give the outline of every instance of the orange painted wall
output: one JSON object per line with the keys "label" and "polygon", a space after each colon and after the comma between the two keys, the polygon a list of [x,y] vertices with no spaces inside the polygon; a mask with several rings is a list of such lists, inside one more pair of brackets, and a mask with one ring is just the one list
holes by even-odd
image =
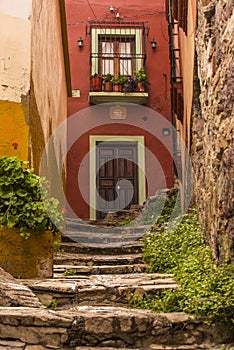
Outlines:
{"label": "orange painted wall", "polygon": [[173,164],[171,155],[172,153],[172,141],[170,135],[165,137],[162,133],[163,128],[170,128],[170,123],[164,118],[150,109],[142,106],[126,105],[126,119],[122,121],[109,120],[109,111],[110,105],[102,105],[94,106],[78,113],[68,120],[68,134],[69,148],[67,160],[68,169],[67,176],[67,200],[72,209],[80,218],[89,219],[89,203],[83,199],[81,192],[85,193],[85,198],[89,199],[90,194],[89,191],[90,171],[95,171],[95,169],[89,169],[89,135],[144,136],[145,144],[145,173],[147,184],[147,196],[152,196],[159,189],[172,187],[174,183]]}
{"label": "orange painted wall", "polygon": [[[158,139],[151,134],[140,128],[131,126],[127,126],[123,124],[112,124],[105,127],[101,126],[90,131],[82,135],[72,147],[68,155],[67,160],[69,171],[67,175],[67,183],[71,185],[67,187],[67,195],[68,203],[76,214],[81,218],[85,219],[89,219],[89,205],[83,198],[82,193],[86,194],[87,198],[89,198],[89,178],[88,174],[90,170],[88,164],[85,170],[81,170],[83,158],[85,157],[89,150],[89,135],[122,135],[126,136],[141,135],[145,137],[145,146],[147,151],[145,168],[146,168],[145,176],[146,178],[146,188],[147,196],[153,196],[157,190],[163,188],[172,188],[174,181],[172,167],[172,159],[170,153]],[[79,171],[84,174],[87,176],[82,176],[82,183],[79,182]],[[81,194],[80,187],[82,187],[82,192]]]}
{"label": "orange painted wall", "polygon": [[[89,129],[72,147],[68,154],[67,163],[67,199],[73,210],[82,218],[89,219],[89,206],[83,199],[77,181],[77,177],[82,160],[89,151],[89,135],[134,135],[145,136],[145,145],[157,158],[163,171],[164,175],[152,166],[150,159],[146,154],[146,175],[148,182],[148,190],[147,195],[153,195],[158,188],[172,187],[174,182],[173,163],[169,154],[158,140],[152,137],[147,131],[132,122],[132,126],[121,125],[115,126],[107,125],[92,129],[92,120],[96,120],[97,115],[90,116],[85,122],[80,117],[80,125],[78,118],[75,127],[70,128],[69,121],[73,116],[91,106],[88,101],[90,84],[89,78],[90,72],[90,54],[91,36],[88,31],[88,21],[99,19],[115,21],[113,14],[109,12],[110,5],[117,7],[121,17],[120,21],[139,22],[144,22],[148,32],[146,39],[146,68],[150,84],[149,91],[149,97],[146,106],[164,117],[167,121],[171,122],[170,91],[170,73],[168,39],[168,30],[165,11],[165,3],[161,0],[154,1],[130,0],[120,0],[116,5],[105,0],[95,1],[91,0],[90,5],[86,2],[79,2],[71,0],[66,0],[66,9],[72,88],[80,91],[80,97],[68,98],[68,145],[72,133],[84,127],[83,123],[89,123]],[[89,169],[87,165],[85,174],[87,175],[82,186],[89,192]],[[152,129],[158,128],[158,132],[162,133],[162,125],[158,125],[157,117],[152,121]],[[84,40],[82,49],[78,48],[77,41],[81,36]],[[153,50],[150,43],[153,38],[157,41],[157,49]],[[108,123],[107,118],[103,117],[103,124]],[[128,113],[127,120],[133,118]],[[166,181],[161,181],[161,177],[165,177]],[[171,133],[169,137],[171,145]]]}
{"label": "orange painted wall", "polygon": [[[21,103],[5,101],[0,101],[0,152],[0,156],[16,156],[23,160],[28,160],[28,126],[25,119],[25,112]],[[11,145],[15,140],[19,145],[17,149],[16,149]]]}
{"label": "orange painted wall", "polygon": [[[150,85],[149,98],[147,106],[155,110],[170,119],[171,118],[170,105],[170,76],[169,61],[168,38],[168,33],[164,1],[160,0],[155,1],[151,0],[146,2],[141,0],[119,0],[117,4],[111,4],[120,11],[121,21],[140,22],[145,22],[145,26],[148,28],[148,35],[146,41],[146,64]],[[88,102],[90,66],[90,47],[91,35],[87,33],[87,27],[88,21],[98,19],[111,20],[115,20],[109,10],[110,2],[105,0],[94,1],[90,1],[93,12],[86,2],[79,2],[71,0],[66,0],[67,25],[72,85],[72,90],[80,90],[80,97],[68,99],[68,116],[74,113],[89,106]],[[78,48],[77,41],[81,36],[84,40],[82,49]],[[157,42],[157,49],[153,50],[150,43],[154,37]]]}

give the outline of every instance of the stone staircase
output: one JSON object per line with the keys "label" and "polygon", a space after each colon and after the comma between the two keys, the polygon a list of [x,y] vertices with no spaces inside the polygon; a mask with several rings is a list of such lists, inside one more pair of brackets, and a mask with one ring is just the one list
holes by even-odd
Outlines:
{"label": "stone staircase", "polygon": [[[144,298],[147,292],[147,297],[151,298],[163,290],[177,288],[172,275],[168,274],[149,274],[146,267],[141,258],[142,245],[141,238],[146,232],[146,226],[109,228],[92,226],[77,220],[68,220],[67,229],[61,245],[61,251],[55,254],[54,265],[54,278],[43,280],[38,279],[30,280],[4,280],[6,285],[10,284],[15,291],[12,295],[11,302],[1,304],[0,311],[0,349],[33,350],[56,349],[69,350],[113,350],[117,349],[154,350],[192,350],[207,349],[221,350],[221,342],[231,342],[231,330],[221,326],[217,327],[211,327],[183,313],[153,313],[147,310],[133,308],[129,302],[132,297],[139,298]],[[21,300],[22,290],[27,296],[27,304]],[[5,295],[10,291],[6,286],[2,300],[6,300]],[[17,289],[21,293],[17,299]],[[233,348],[227,346],[224,350]]]}
{"label": "stone staircase", "polygon": [[[162,290],[177,287],[170,274],[148,274],[146,271],[146,265],[143,263],[141,255],[143,244],[140,240],[134,240],[143,234],[142,227],[134,228],[109,228],[91,226],[81,222],[69,220],[67,227],[67,232],[61,245],[61,252],[55,254],[54,278],[45,280],[24,280],[24,283],[32,289],[42,303],[47,306],[56,300],[56,309],[69,309],[76,306],[91,305],[105,306],[109,305],[114,306],[118,306],[129,305],[131,297],[138,297],[143,298],[147,292],[148,297],[153,297]],[[85,236],[85,234],[92,236],[86,244],[79,242],[80,238]],[[126,239],[130,234],[132,237],[132,243],[127,238],[127,243],[119,243]],[[87,231],[89,227],[91,232]],[[104,237],[103,241],[100,240]]]}

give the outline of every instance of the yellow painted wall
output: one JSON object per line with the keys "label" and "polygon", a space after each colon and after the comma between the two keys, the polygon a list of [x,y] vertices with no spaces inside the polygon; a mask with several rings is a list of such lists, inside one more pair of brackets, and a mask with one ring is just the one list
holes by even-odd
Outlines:
{"label": "yellow painted wall", "polygon": [[18,228],[4,228],[0,228],[0,266],[6,271],[13,275],[16,278],[34,278],[38,277],[43,278],[49,278],[53,277],[53,248],[54,238],[52,232],[46,231],[40,234],[31,233],[28,239],[22,237]]}
{"label": "yellow painted wall", "polygon": [[[29,129],[25,119],[25,112],[21,103],[5,101],[0,101],[0,156],[5,156],[3,155],[11,156],[15,155],[16,156],[23,160],[28,160],[28,131]],[[15,150],[11,143],[15,141],[19,144],[18,149]]]}

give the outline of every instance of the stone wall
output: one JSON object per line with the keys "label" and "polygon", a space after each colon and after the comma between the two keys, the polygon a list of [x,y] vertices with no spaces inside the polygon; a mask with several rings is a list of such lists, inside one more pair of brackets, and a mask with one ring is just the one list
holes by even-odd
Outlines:
{"label": "stone wall", "polygon": [[234,239],[234,130],[234,109],[233,105],[234,87],[234,11],[234,0],[229,0],[198,0],[198,16],[196,46],[197,56],[197,80],[195,75],[195,88],[193,112],[192,143],[192,156],[194,172],[194,193],[195,201],[199,208],[200,218],[205,230],[207,241],[212,247],[213,255],[217,263],[233,255]]}

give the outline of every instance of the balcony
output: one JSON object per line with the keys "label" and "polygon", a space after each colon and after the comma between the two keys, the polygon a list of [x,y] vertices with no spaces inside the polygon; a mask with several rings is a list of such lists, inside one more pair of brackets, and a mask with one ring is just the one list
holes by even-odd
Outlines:
{"label": "balcony", "polygon": [[147,75],[142,67],[137,73],[136,71],[134,77],[130,76],[126,77],[120,75],[114,79],[111,74],[107,74],[104,79],[96,74],[92,76],[90,82],[89,103],[93,104],[97,104],[111,102],[119,102],[139,104],[142,105],[147,103],[148,97],[148,82]]}
{"label": "balcony", "polygon": [[146,104],[148,99],[148,93],[146,92],[131,92],[127,93],[123,92],[104,92],[106,91],[97,92],[92,91],[90,92],[89,93],[89,103],[93,104],[97,104],[110,102],[114,102],[131,103],[142,105]]}

